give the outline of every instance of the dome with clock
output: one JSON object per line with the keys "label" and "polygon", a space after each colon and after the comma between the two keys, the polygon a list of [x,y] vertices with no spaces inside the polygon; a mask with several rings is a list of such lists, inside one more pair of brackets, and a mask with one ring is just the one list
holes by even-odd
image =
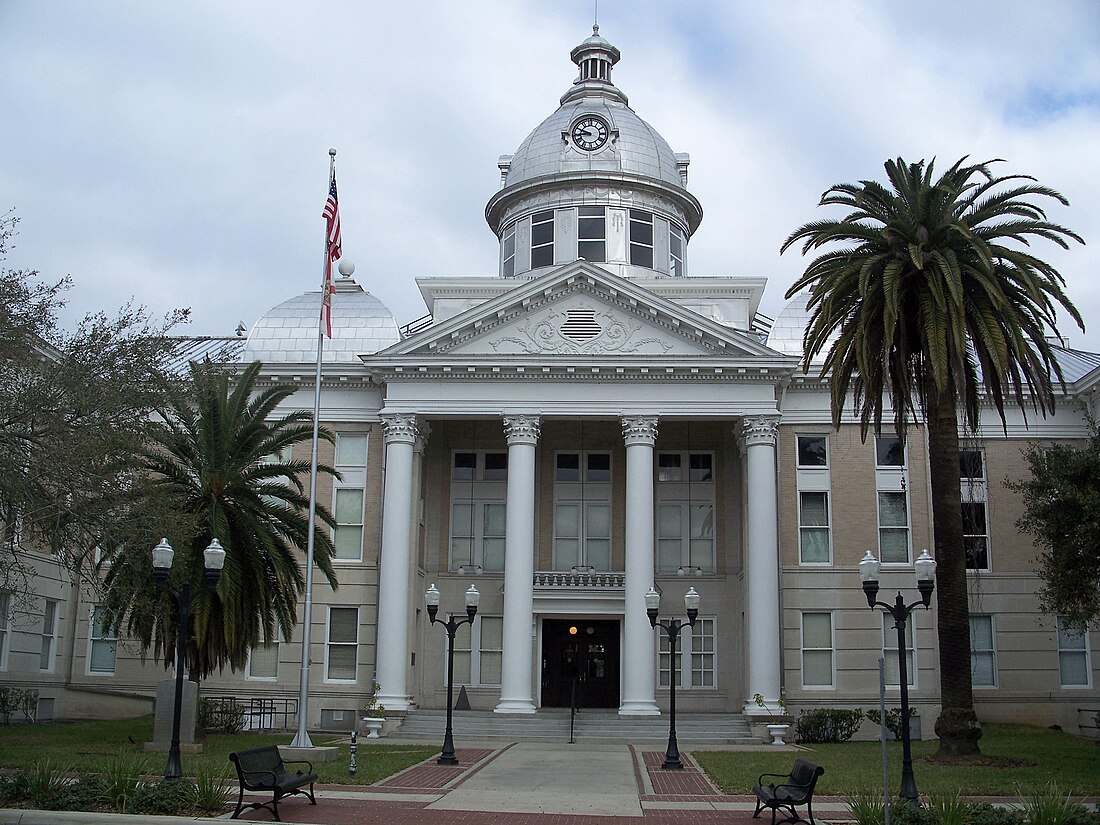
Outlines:
{"label": "dome with clock", "polygon": [[687,189],[688,154],[675,153],[662,136],[629,107],[627,96],[611,82],[611,71],[620,58],[620,51],[600,35],[596,25],[593,34],[572,50],[571,57],[580,73],[561,99],[559,108],[530,133],[514,154],[500,157],[502,187],[486,206],[486,219],[500,241],[500,275],[504,277],[533,277],[550,267],[580,259],[596,263],[624,277],[685,276],[688,240],[702,219],[702,207]]}

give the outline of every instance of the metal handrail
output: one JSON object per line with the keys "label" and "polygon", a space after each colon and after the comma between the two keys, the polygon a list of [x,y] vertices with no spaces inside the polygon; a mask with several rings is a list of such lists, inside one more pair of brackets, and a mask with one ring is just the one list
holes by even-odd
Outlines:
{"label": "metal handrail", "polygon": [[574,676],[571,686],[570,724],[570,733],[569,744],[575,744],[575,739],[574,730],[576,714],[578,710],[577,699],[577,680]]}

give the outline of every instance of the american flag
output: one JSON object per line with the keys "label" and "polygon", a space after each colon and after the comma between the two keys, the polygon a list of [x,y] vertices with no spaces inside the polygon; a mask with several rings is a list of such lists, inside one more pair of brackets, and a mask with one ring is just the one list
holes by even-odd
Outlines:
{"label": "american flag", "polygon": [[326,221],[326,246],[325,271],[321,317],[325,321],[327,336],[332,338],[331,317],[332,296],[336,293],[332,275],[332,262],[342,258],[342,243],[335,171],[333,170],[328,197],[322,214]]}

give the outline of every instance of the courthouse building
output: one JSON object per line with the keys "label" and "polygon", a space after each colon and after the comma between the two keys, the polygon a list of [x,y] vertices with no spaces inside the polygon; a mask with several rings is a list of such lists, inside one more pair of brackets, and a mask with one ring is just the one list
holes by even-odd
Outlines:
{"label": "courthouse building", "polygon": [[[446,705],[445,635],[429,626],[422,594],[433,583],[441,593],[441,611],[460,613],[471,584],[482,594],[477,619],[458,635],[455,675],[475,709],[520,715],[569,704],[575,681],[583,704],[643,717],[664,711],[674,673],[681,710],[754,715],[785,700],[789,709],[877,706],[879,660],[885,653],[888,701],[897,704],[899,670],[893,625],[867,607],[856,565],[868,548],[881,559],[883,594],[915,590],[913,561],[932,542],[926,432],[918,423],[902,446],[891,433],[862,442],[854,418],[832,428],[827,384],[799,368],[807,315],[804,297],[795,297],[774,321],[758,315],[765,277],[694,273],[689,249],[704,208],[690,190],[689,161],[634,111],[611,77],[621,53],[596,32],[570,52],[579,72],[549,116],[500,164],[501,186],[488,200],[484,215],[501,248],[495,274],[417,279],[429,318],[402,324],[351,276],[338,280],[331,339],[324,344],[320,416],[338,438],[320,454],[343,475],[338,484],[322,478],[319,497],[335,513],[338,590],[314,586],[309,725],[346,730],[377,681],[380,701],[391,713]],[[960,433],[975,695],[979,719],[1058,723],[1073,733],[1092,720],[1080,708],[1098,709],[1095,634],[1077,635],[1039,608],[1033,542],[1014,528],[1022,503],[1004,484],[1026,474],[1022,450],[1031,441],[1083,439],[1097,406],[1100,355],[1058,348],[1068,385],[1055,414],[1045,419],[1011,414],[1006,433],[991,406],[980,430]],[[87,594],[74,594],[44,556],[38,614],[3,625],[0,683],[34,686],[56,718],[146,711],[161,669],[140,660],[136,646],[105,631]],[[311,409],[320,294],[313,291],[278,304],[237,343],[233,358],[263,361],[263,381],[300,383],[292,405]],[[211,677],[205,695],[296,701],[302,646],[297,636],[256,649],[246,671]],[[915,612],[905,654],[912,701],[929,730],[938,710],[936,609]],[[681,615],[689,587],[701,595],[699,621],[684,634],[673,664],[665,637],[651,628],[643,599],[651,587],[662,593],[661,615]]]}

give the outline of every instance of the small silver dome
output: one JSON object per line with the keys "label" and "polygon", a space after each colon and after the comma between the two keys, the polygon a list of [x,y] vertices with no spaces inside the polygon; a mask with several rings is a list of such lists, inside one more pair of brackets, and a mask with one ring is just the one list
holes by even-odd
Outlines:
{"label": "small silver dome", "polygon": [[[324,342],[322,359],[324,363],[359,363],[358,355],[374,353],[400,341],[401,336],[392,313],[385,305],[349,277],[336,279],[331,313],[332,337]],[[316,361],[321,302],[321,291],[311,291],[281,303],[266,313],[253,327],[245,344],[242,361],[258,360],[267,363],[308,363]]]}

